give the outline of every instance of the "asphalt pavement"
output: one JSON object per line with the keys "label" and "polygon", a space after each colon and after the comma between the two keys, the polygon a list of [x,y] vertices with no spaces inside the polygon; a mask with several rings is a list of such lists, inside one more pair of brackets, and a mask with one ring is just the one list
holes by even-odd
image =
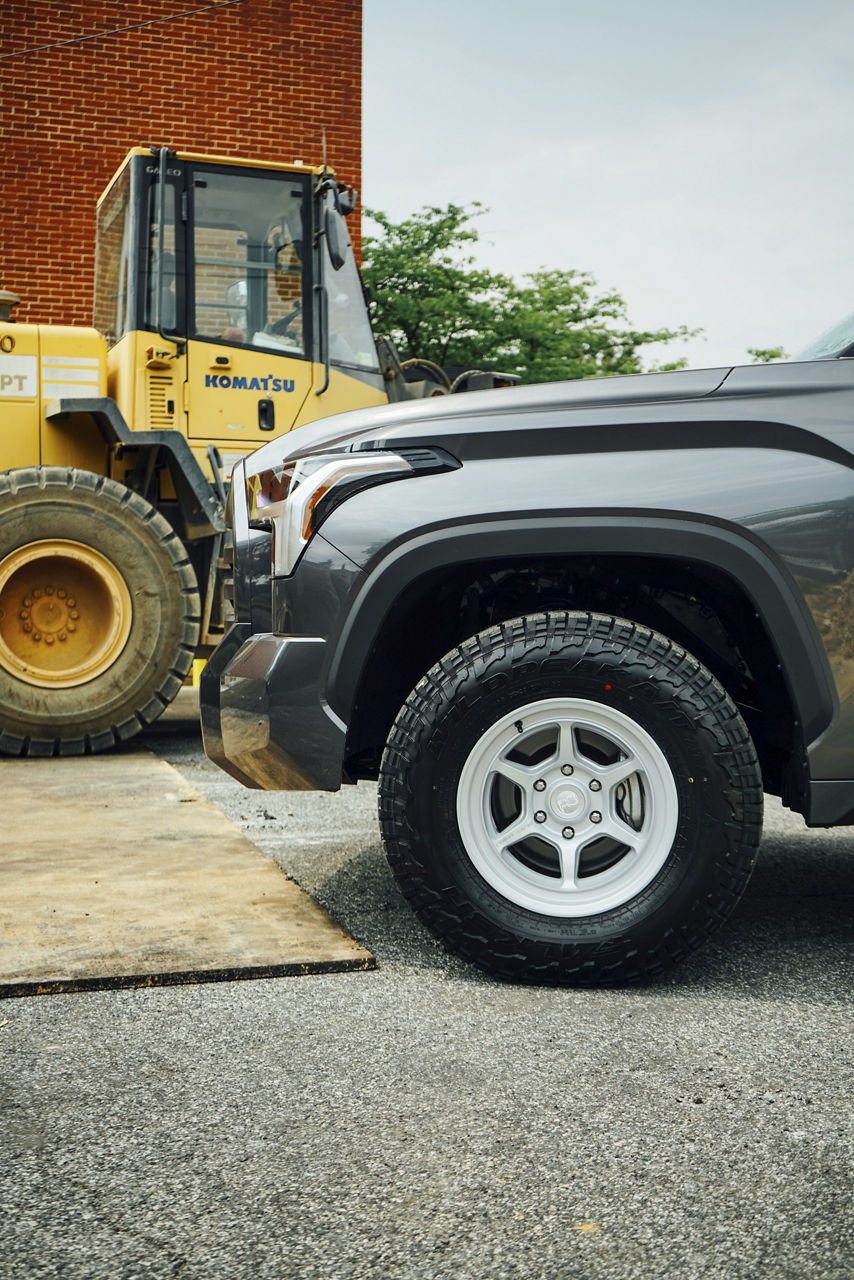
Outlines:
{"label": "asphalt pavement", "polygon": [[387,869],[378,836],[375,787],[363,784],[335,795],[248,792],[205,761],[195,726],[175,719],[141,741],[171,763],[378,958],[373,972],[20,998],[0,1002],[3,1095],[0,1134],[0,1277],[316,1280],[707,1280],[850,1280],[854,1272],[854,1128],[852,1124],[852,910],[854,906],[854,831],[814,832],[770,801],[760,863],[737,914],[702,952],[652,987],[606,991],[538,989],[497,983],[446,954],[409,912]]}

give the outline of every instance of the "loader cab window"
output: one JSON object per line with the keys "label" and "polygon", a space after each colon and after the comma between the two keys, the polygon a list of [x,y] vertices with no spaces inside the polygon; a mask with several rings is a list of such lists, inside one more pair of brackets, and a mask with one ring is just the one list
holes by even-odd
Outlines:
{"label": "loader cab window", "polygon": [[136,280],[135,274],[137,222],[134,189],[136,184],[131,165],[126,165],[99,204],[97,212],[93,324],[112,346],[134,327]]}
{"label": "loader cab window", "polygon": [[181,194],[171,178],[166,185],[164,203],[165,210],[162,249],[162,262],[159,229],[159,204],[158,181],[151,181],[148,192],[148,241],[145,251],[145,303],[143,323],[145,328],[156,331],[158,327],[158,313],[156,292],[159,279],[160,291],[159,327],[161,332],[168,334],[181,333],[183,329],[183,275],[179,271],[176,250],[176,207]]}
{"label": "loader cab window", "polygon": [[[327,235],[321,236],[323,260],[323,281],[327,297],[329,360],[333,365],[362,370],[378,370],[379,365],[374,338],[365,302],[361,278],[349,243],[342,264],[336,269],[330,256]],[[348,236],[341,218],[340,225],[343,235]],[[333,200],[332,195],[326,195],[325,200]]]}
{"label": "loader cab window", "polygon": [[310,256],[306,226],[305,180],[285,174],[256,173],[248,169],[211,169],[195,165],[191,179],[192,237],[192,303],[189,333],[193,337],[243,345],[303,359],[310,349],[309,325],[311,297],[305,264]]}

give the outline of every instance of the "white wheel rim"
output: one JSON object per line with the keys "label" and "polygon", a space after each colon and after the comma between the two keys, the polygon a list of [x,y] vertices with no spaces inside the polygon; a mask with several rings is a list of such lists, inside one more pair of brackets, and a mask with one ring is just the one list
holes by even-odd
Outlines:
{"label": "white wheel rim", "polygon": [[606,912],[627,903],[651,883],[668,858],[677,829],[679,808],[676,784],[668,762],[653,738],[633,719],[612,707],[584,699],[554,698],[525,705],[504,715],[476,742],[463,767],[457,793],[457,821],[466,852],[481,876],[504,898],[528,910],[551,917],[582,917]]}

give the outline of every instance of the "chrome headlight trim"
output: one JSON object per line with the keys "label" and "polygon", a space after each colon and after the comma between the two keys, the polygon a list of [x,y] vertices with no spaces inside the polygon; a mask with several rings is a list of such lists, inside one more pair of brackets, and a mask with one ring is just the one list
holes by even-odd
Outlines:
{"label": "chrome headlight trim", "polygon": [[[427,475],[459,468],[459,461],[442,449],[429,446],[407,446],[399,449],[325,451],[293,459],[285,456],[280,464],[253,471],[250,458],[243,486],[249,527],[268,530],[272,533],[271,568],[273,576],[289,576],[314,533],[338,505],[360,490],[410,475]],[[270,457],[268,445],[262,451],[266,461]]]}
{"label": "chrome headlight trim", "polygon": [[309,455],[279,469],[247,477],[247,493],[254,524],[268,526],[272,532],[272,572],[274,576],[287,576],[292,573],[299,558],[315,531],[314,515],[319,503],[339,485],[412,473],[413,467],[406,459],[396,454],[381,452],[334,454]]}

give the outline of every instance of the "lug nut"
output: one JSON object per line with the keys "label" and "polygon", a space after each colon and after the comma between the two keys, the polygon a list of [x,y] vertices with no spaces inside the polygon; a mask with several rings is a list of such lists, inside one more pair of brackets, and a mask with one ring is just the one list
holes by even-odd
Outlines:
{"label": "lug nut", "polygon": [[26,608],[31,608],[33,601],[29,596],[25,597],[23,603]]}
{"label": "lug nut", "polygon": [[561,773],[566,776],[571,776],[574,771],[573,766],[566,764],[561,767]]}
{"label": "lug nut", "polygon": [[70,632],[74,632],[76,629],[76,624],[73,622],[69,622],[67,625],[67,630]]}
{"label": "lug nut", "polygon": [[545,790],[546,786],[546,782],[542,779],[538,779],[533,783],[535,791],[541,792]]}
{"label": "lug nut", "polygon": [[76,602],[74,598],[69,596],[67,601],[68,607],[73,608]]}
{"label": "lug nut", "polygon": [[590,815],[590,820],[595,824],[601,823],[602,819],[602,814],[597,811],[593,811]]}
{"label": "lug nut", "polygon": [[54,587],[50,586],[48,586],[45,590],[47,595],[50,596],[54,594]]}
{"label": "lug nut", "polygon": [[79,612],[75,610],[70,610],[70,617],[75,620],[79,618]]}
{"label": "lug nut", "polygon": [[33,639],[37,642],[41,641],[42,637],[40,632],[33,632]]}
{"label": "lug nut", "polygon": [[537,811],[534,815],[535,821],[540,824],[546,822],[547,816],[544,811]]}
{"label": "lug nut", "polygon": [[589,784],[590,790],[596,792],[601,791],[601,782],[596,779],[592,779]]}
{"label": "lug nut", "polygon": [[22,609],[19,614],[20,618],[25,620],[29,618],[29,611],[26,609]]}
{"label": "lug nut", "polygon": [[37,588],[33,591],[33,595],[35,599],[41,598],[42,594],[42,590]]}
{"label": "lug nut", "polygon": [[568,826],[562,829],[562,834],[563,838],[568,840],[573,838],[575,834],[574,828]]}
{"label": "lug nut", "polygon": [[55,642],[55,638],[52,634],[48,634],[45,638],[46,644],[51,645]]}
{"label": "lug nut", "polygon": [[66,594],[64,589],[59,589],[57,592],[58,597],[65,600]]}
{"label": "lug nut", "polygon": [[32,625],[29,621],[22,623],[22,628],[25,633],[30,633],[32,630]]}
{"label": "lug nut", "polygon": [[58,639],[62,642],[67,640],[67,632],[63,631],[58,634]]}

